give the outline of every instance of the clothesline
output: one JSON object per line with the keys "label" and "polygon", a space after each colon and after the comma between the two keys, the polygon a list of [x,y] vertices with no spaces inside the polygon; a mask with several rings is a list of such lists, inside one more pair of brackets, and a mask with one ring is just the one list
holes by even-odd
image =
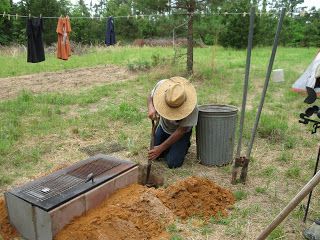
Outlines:
{"label": "clothesline", "polygon": [[[113,19],[125,18],[129,19],[130,18],[149,18],[157,16],[163,16],[168,17],[171,15],[188,15],[188,13],[176,13],[172,14],[152,14],[148,15],[142,14],[117,16],[113,16],[112,15]],[[193,15],[209,16],[210,15],[241,15],[244,17],[251,14],[247,12],[213,12],[211,13],[194,13]],[[15,18],[16,20],[19,18],[25,18],[38,17],[36,16],[32,16],[31,14],[27,15],[11,14],[5,13],[0,14],[2,17],[6,17],[10,20],[11,18]],[[100,15],[101,16],[71,16],[68,18],[73,19],[98,19],[100,20],[109,18],[109,15],[108,17]],[[38,16],[44,19],[59,19],[59,17],[57,16],[42,16],[41,14]],[[278,15],[278,13],[271,13],[267,12],[263,13],[261,12],[256,15]],[[291,14],[294,12],[287,12],[287,14]],[[305,13],[304,11],[303,14]]]}

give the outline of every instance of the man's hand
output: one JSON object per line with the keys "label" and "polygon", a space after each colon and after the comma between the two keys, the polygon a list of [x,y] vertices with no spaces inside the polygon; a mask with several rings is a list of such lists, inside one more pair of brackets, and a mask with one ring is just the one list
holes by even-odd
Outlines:
{"label": "man's hand", "polygon": [[148,117],[152,120],[156,119],[156,115],[157,113],[154,107],[149,107],[148,110]]}
{"label": "man's hand", "polygon": [[149,150],[148,155],[148,159],[150,160],[154,160],[160,156],[163,151],[161,146],[159,145],[160,146],[155,146],[153,149]]}
{"label": "man's hand", "polygon": [[155,108],[153,104],[153,100],[151,96],[152,95],[149,95],[147,100],[148,112],[148,118],[152,119],[150,120],[155,120],[157,115],[156,109]]}

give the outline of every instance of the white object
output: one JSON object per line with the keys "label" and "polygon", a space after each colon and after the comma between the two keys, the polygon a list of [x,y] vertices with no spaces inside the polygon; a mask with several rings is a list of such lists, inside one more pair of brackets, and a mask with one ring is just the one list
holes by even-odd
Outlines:
{"label": "white object", "polygon": [[[305,71],[296,81],[292,86],[292,90],[298,92],[306,92],[306,87],[309,87],[314,88],[315,84],[315,76],[317,68],[320,64],[320,51],[315,58]],[[315,89],[316,92],[320,92],[320,89],[316,88],[318,89]]]}
{"label": "white object", "polygon": [[284,70],[282,69],[276,69],[272,71],[272,80],[275,82],[284,82]]}

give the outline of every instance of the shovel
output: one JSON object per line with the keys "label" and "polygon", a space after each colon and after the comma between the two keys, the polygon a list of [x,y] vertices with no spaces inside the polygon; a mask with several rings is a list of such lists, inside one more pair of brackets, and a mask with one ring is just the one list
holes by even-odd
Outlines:
{"label": "shovel", "polygon": [[[155,132],[159,122],[159,118],[157,115],[156,118],[151,120],[152,124],[151,136],[150,145],[150,149],[151,151],[154,147],[155,133]],[[151,169],[151,160],[148,159],[147,170],[146,175],[146,179],[145,184],[148,186],[153,184],[149,184],[149,180]]]}

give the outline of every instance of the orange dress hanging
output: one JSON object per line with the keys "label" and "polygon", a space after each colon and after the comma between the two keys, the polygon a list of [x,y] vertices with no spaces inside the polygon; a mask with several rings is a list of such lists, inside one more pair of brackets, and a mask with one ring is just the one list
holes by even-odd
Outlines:
{"label": "orange dress hanging", "polygon": [[71,54],[70,44],[69,39],[69,35],[71,31],[71,26],[69,17],[64,18],[60,17],[58,21],[57,27],[56,31],[58,35],[57,50],[57,58],[65,60],[69,60],[68,59]]}

